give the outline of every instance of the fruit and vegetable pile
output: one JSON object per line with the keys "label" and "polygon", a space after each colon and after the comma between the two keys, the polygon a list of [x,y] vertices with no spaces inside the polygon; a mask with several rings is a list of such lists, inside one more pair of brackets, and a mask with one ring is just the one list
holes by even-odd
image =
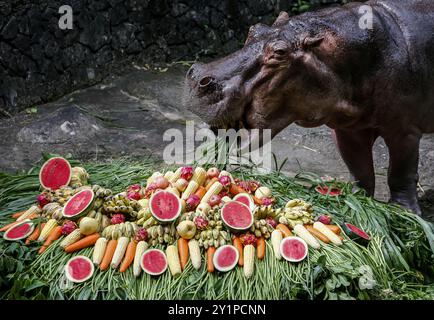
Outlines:
{"label": "fruit and vegetable pile", "polygon": [[[147,170],[134,176],[130,169],[126,183],[120,183],[124,173],[115,176],[115,181],[104,186],[92,182],[92,178],[82,165],[73,166],[70,161],[60,157],[53,157],[46,161],[39,170],[40,193],[26,210],[13,213],[2,227],[4,246],[14,243],[37,250],[37,256],[24,273],[28,281],[38,281],[48,287],[48,297],[95,298],[129,298],[133,299],[152,298],[256,299],[320,298],[336,299],[376,297],[398,295],[403,280],[416,291],[428,295],[433,292],[420,272],[409,268],[423,268],[423,263],[433,260],[434,246],[432,225],[396,207],[384,205],[369,199],[371,205],[384,208],[378,219],[365,217],[355,195],[347,190],[351,187],[323,179],[306,194],[306,187],[299,184],[293,190],[305,190],[295,195],[290,191],[295,182],[286,183],[277,173],[277,180],[267,182],[271,175],[253,179],[240,172],[230,172],[213,167],[185,166],[157,171]],[[380,229],[392,224],[391,230],[401,233],[405,223],[419,231],[410,235],[412,248],[407,239],[383,234]],[[384,215],[400,215],[400,226],[389,220],[382,226]],[[407,248],[415,256],[420,255],[427,260],[414,262],[407,258]],[[129,183],[132,175],[136,183]],[[324,207],[333,202],[328,211]]]}

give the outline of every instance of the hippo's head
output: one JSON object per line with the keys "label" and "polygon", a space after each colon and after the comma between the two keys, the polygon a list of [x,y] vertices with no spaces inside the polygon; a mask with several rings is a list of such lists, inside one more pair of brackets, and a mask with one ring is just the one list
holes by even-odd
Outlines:
{"label": "hippo's head", "polygon": [[214,129],[221,128],[272,129],[272,137],[293,122],[306,127],[312,127],[330,123],[339,105],[342,88],[338,77],[324,61],[337,46],[337,41],[330,32],[325,32],[305,23],[303,19],[296,17],[290,19],[287,13],[282,12],[271,27],[259,23],[251,27],[243,48],[230,55],[207,64],[193,64],[186,76],[186,107],[198,115]]}

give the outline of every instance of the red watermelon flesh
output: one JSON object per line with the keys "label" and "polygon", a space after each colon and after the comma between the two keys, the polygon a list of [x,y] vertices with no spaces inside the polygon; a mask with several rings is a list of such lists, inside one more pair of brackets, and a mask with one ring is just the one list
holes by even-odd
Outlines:
{"label": "red watermelon flesh", "polygon": [[55,157],[57,158],[52,158],[45,162],[40,171],[39,177],[40,179],[40,183],[45,189],[56,190],[63,186],[67,186],[69,184],[71,177],[71,167],[69,163],[66,159],[59,157]]}
{"label": "red watermelon flesh", "polygon": [[23,222],[25,223],[20,223],[20,224],[13,227],[6,231],[5,235],[4,233],[4,238],[8,240],[19,240],[25,238],[33,232],[34,228],[34,227],[33,223],[29,222]]}
{"label": "red watermelon flesh", "polygon": [[94,192],[90,189],[86,189],[86,190],[81,191],[75,195],[68,201],[63,210],[63,215],[67,217],[74,217],[78,216],[86,210],[89,206],[93,200],[94,196]]}
{"label": "red watermelon flesh", "polygon": [[314,189],[318,192],[323,195],[336,196],[338,196],[342,194],[342,191],[338,188],[334,187],[322,186],[318,186]]}
{"label": "red watermelon flesh", "polygon": [[302,239],[297,237],[291,236],[283,239],[281,243],[281,253],[284,258],[289,261],[294,262],[298,262],[302,260],[307,256],[308,248],[306,242]]}
{"label": "red watermelon flesh", "polygon": [[76,282],[82,282],[88,279],[92,276],[94,269],[93,265],[89,258],[82,256],[78,256],[69,260],[65,268],[66,274],[69,280]]}
{"label": "red watermelon flesh", "polygon": [[151,197],[150,202],[150,206],[151,212],[155,218],[161,221],[173,221],[178,217],[181,212],[181,208],[182,208],[180,200],[174,193],[167,191],[158,191]]}
{"label": "red watermelon flesh", "polygon": [[249,194],[245,193],[241,193],[237,195],[233,198],[233,200],[244,204],[251,209],[253,209],[254,205],[254,201],[253,200],[250,196]]}
{"label": "red watermelon flesh", "polygon": [[142,257],[141,262],[142,269],[147,273],[153,275],[159,275],[163,273],[167,268],[167,260],[165,254],[161,250],[155,249],[150,249],[145,252]]}
{"label": "red watermelon flesh", "polygon": [[251,211],[248,206],[237,201],[228,201],[223,207],[221,211],[221,215],[224,223],[228,227],[235,230],[246,230],[250,228],[253,222],[253,216]]}
{"label": "red watermelon flesh", "polygon": [[217,270],[222,271],[228,271],[234,268],[237,263],[238,263],[239,255],[238,251],[234,246],[230,245],[225,245],[220,247],[216,250],[216,251],[213,258],[213,262]]}

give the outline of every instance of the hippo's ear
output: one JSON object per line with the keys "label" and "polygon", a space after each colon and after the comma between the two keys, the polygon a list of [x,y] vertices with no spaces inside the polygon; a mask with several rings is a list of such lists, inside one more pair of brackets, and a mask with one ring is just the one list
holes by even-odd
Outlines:
{"label": "hippo's ear", "polygon": [[278,27],[288,22],[289,20],[289,16],[287,12],[281,11],[279,14],[279,15],[273,24],[272,27]]}
{"label": "hippo's ear", "polygon": [[324,39],[324,37],[322,36],[313,37],[307,36],[302,42],[302,48],[305,50],[312,49],[310,48],[316,47],[320,45]]}

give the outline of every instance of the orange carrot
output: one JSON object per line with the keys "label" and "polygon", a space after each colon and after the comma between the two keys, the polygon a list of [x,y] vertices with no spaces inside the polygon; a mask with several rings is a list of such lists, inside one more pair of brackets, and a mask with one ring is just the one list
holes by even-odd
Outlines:
{"label": "orange carrot", "polygon": [[178,248],[181,265],[181,269],[184,270],[188,262],[189,256],[188,240],[187,240],[183,238],[179,238],[178,241]]}
{"label": "orange carrot", "polygon": [[206,192],[207,191],[205,187],[201,186],[199,186],[195,193],[199,198],[200,199],[202,199]]}
{"label": "orange carrot", "polygon": [[257,256],[259,260],[261,260],[265,257],[266,247],[266,243],[264,238],[263,237],[259,237],[257,241]]}
{"label": "orange carrot", "polygon": [[136,241],[132,240],[128,245],[125,255],[125,256],[121,264],[119,271],[121,272],[125,272],[131,264],[133,262],[135,255],[137,245]]}
{"label": "orange carrot", "polygon": [[103,258],[100,265],[100,270],[105,270],[109,267],[114,254],[115,250],[117,246],[117,240],[110,240],[107,245]]}
{"label": "orange carrot", "polygon": [[211,179],[206,186],[206,190],[208,191],[210,189],[211,185],[215,183],[215,182],[219,180],[217,179],[219,178],[215,177]]}
{"label": "orange carrot", "polygon": [[229,191],[232,195],[236,195],[240,193],[245,193],[246,191],[242,188],[234,183],[231,183],[229,190]]}
{"label": "orange carrot", "polygon": [[214,270],[213,257],[216,250],[215,247],[209,247],[207,251],[207,271],[211,273],[214,272],[215,268]]}
{"label": "orange carrot", "polygon": [[6,231],[12,227],[20,223],[21,222],[23,221],[15,221],[13,222],[8,224],[4,226],[0,229],[0,232],[2,232]]}
{"label": "orange carrot", "polygon": [[62,233],[62,228],[61,226],[57,226],[52,230],[42,246],[38,252],[40,254],[42,254],[53,242],[61,237]]}
{"label": "orange carrot", "polygon": [[322,233],[316,229],[311,225],[304,225],[307,230],[314,236],[318,239],[325,243],[330,243],[330,239],[328,238]]}
{"label": "orange carrot", "polygon": [[328,228],[333,232],[338,235],[340,235],[341,231],[340,227],[337,225],[324,225]]}
{"label": "orange carrot", "polygon": [[31,241],[36,241],[38,238],[42,229],[44,228],[45,224],[46,223],[42,223],[40,226],[36,226],[34,230],[30,236],[26,239],[25,244],[27,245],[31,243]]}
{"label": "orange carrot", "polygon": [[256,205],[262,205],[262,200],[261,200],[256,197],[252,195],[252,197]]}
{"label": "orange carrot", "polygon": [[65,248],[65,252],[69,253],[77,251],[86,248],[95,244],[96,242],[100,237],[99,233],[95,233],[85,237],[70,245]]}
{"label": "orange carrot", "polygon": [[12,218],[16,219],[23,215],[26,211],[26,210],[12,214]]}
{"label": "orange carrot", "polygon": [[276,228],[277,230],[281,231],[284,238],[290,236],[292,236],[292,232],[290,230],[286,225],[282,224],[278,224]]}
{"label": "orange carrot", "polygon": [[239,257],[238,264],[239,266],[243,266],[244,265],[243,250],[243,246],[240,239],[238,237],[234,237],[233,244],[235,246],[239,253]]}

